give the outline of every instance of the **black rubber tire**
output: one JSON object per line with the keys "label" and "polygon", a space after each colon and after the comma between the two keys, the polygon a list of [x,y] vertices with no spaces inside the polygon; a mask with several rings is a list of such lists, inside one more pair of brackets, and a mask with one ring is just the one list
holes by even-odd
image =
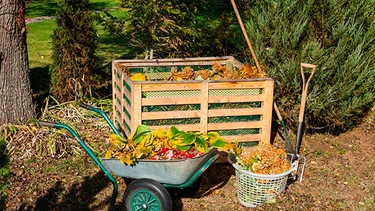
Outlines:
{"label": "black rubber tire", "polygon": [[168,211],[173,209],[173,205],[171,197],[169,193],[163,185],[156,181],[151,179],[139,179],[134,181],[130,183],[126,190],[124,194],[123,200],[125,211],[143,210],[152,211]]}

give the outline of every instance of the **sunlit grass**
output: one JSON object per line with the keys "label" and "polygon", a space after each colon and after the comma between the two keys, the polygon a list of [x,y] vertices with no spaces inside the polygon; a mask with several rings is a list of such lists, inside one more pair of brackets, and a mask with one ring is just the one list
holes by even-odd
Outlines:
{"label": "sunlit grass", "polygon": [[45,20],[40,22],[30,23],[27,26],[27,43],[28,49],[29,63],[30,69],[38,67],[45,67],[50,65],[51,61],[52,47],[52,43],[51,36],[53,33],[53,31],[56,27],[56,23],[54,19],[49,20]]}
{"label": "sunlit grass", "polygon": [[[54,16],[56,13],[58,5],[58,0],[30,0],[26,2],[26,14],[27,18],[33,18],[43,16]],[[117,8],[118,6],[117,2],[114,0],[90,0],[89,2],[89,6],[91,10],[95,11],[113,8]]]}

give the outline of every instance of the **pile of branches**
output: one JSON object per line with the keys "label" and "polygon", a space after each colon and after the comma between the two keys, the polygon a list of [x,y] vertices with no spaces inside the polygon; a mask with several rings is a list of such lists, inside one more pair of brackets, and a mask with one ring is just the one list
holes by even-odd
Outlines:
{"label": "pile of branches", "polygon": [[[0,133],[5,138],[7,145],[7,150],[9,153],[11,160],[18,159],[20,160],[25,159],[50,157],[59,158],[69,155],[75,154],[79,156],[85,153],[82,148],[78,143],[76,139],[66,130],[39,126],[38,120],[41,120],[66,124],[73,128],[93,151],[98,154],[104,151],[107,147],[108,138],[111,132],[105,120],[98,114],[80,107],[78,102],[74,101],[61,104],[54,101],[53,106],[48,103],[52,98],[48,98],[44,107],[42,113],[38,119],[30,119],[27,123],[20,125],[15,125],[5,124],[0,127]],[[94,102],[90,102],[93,106],[101,108],[105,112],[111,111],[111,100],[97,100]]]}

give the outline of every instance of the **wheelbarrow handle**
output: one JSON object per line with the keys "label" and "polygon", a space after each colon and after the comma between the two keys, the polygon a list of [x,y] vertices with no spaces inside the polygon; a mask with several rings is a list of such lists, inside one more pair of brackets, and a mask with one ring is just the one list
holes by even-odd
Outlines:
{"label": "wheelbarrow handle", "polygon": [[94,107],[91,106],[84,103],[79,103],[80,107],[84,108],[88,110],[94,110]]}
{"label": "wheelbarrow handle", "polygon": [[55,126],[55,122],[51,122],[47,121],[39,120],[39,125],[41,126],[45,126],[54,128]]}

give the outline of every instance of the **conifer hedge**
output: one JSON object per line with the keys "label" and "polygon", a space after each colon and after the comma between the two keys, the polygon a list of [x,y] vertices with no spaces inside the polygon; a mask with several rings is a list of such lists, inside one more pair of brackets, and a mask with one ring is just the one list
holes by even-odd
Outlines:
{"label": "conifer hedge", "polygon": [[[247,31],[259,61],[266,65],[268,74],[275,80],[275,99],[283,115],[288,121],[289,126],[296,126],[301,94],[301,84],[300,63],[309,63],[317,65],[317,70],[310,84],[305,116],[305,122],[308,128],[317,131],[341,132],[351,128],[357,124],[370,108],[374,106],[375,90],[375,21],[374,0],[311,0],[307,1],[287,0],[254,0],[248,2],[248,10],[245,22]],[[252,58],[248,54],[247,58]]]}
{"label": "conifer hedge", "polygon": [[57,26],[52,36],[52,42],[53,48],[51,74],[51,85],[50,89],[54,97],[60,102],[81,99],[85,97],[90,96],[91,92],[92,79],[96,64],[95,62],[96,58],[95,52],[97,48],[97,32],[93,21],[93,17],[88,5],[88,0],[77,1],[73,0],[63,0],[59,2],[56,18]]}

